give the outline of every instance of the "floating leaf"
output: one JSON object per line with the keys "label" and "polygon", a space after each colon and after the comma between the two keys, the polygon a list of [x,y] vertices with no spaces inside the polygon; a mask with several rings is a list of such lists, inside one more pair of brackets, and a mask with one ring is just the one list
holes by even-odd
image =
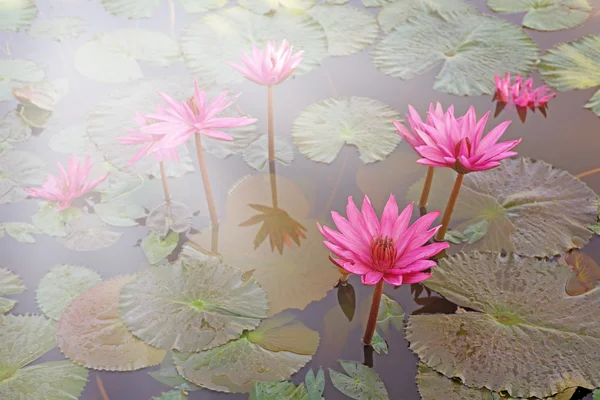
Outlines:
{"label": "floating leaf", "polygon": [[76,17],[57,17],[57,18],[37,20],[30,28],[28,32],[31,37],[37,40],[46,41],[54,41],[61,42],[67,39],[75,38],[85,31],[87,26],[87,22],[80,18]]}
{"label": "floating leaf", "polygon": [[170,351],[161,364],[160,369],[155,371],[149,372],[149,375],[156,380],[168,386],[179,389],[189,391],[195,391],[201,389],[200,387],[184,379],[177,371],[173,362],[172,354]]}
{"label": "floating leaf", "polygon": [[20,201],[25,199],[27,195],[23,188],[28,187],[36,186],[42,183],[46,176],[45,165],[43,161],[34,154],[18,150],[11,151],[0,151],[0,204],[5,204]]}
{"label": "floating leaf", "polygon": [[571,273],[569,269],[556,263],[539,259],[493,253],[473,252],[469,254],[462,253],[440,260],[438,266],[432,269],[434,275],[425,282],[426,286],[463,308],[475,310],[446,315],[412,315],[409,320],[406,337],[422,361],[448,377],[458,376],[468,386],[489,388],[495,391],[506,391],[513,396],[535,396],[541,398],[560,392],[567,388],[579,386],[590,388],[598,386],[600,366],[599,340],[600,324],[595,316],[600,302],[600,291],[595,290],[584,296],[570,297],[565,292],[565,284]]}
{"label": "floating leaf", "polygon": [[[259,171],[261,171],[268,167],[268,139],[267,135],[263,135],[243,150],[243,159],[249,166]],[[288,141],[275,136],[274,147],[275,160],[285,165],[290,165],[294,158],[294,151],[291,144]]]}
{"label": "floating leaf", "polygon": [[186,393],[185,393],[181,390],[174,390],[162,394],[158,397],[153,397],[152,400],[185,400],[188,398]]}
{"label": "floating leaf", "polygon": [[338,303],[344,314],[350,322],[353,319],[356,307],[356,298],[355,291],[352,285],[346,281],[347,282],[340,282],[338,287],[337,292]]}
{"label": "floating leaf", "polygon": [[59,239],[64,246],[72,250],[79,251],[92,251],[108,247],[115,243],[121,237],[122,233],[109,231],[107,226],[98,216],[91,214],[87,214],[78,219],[67,224],[65,229],[66,237]]}
{"label": "floating leaf", "polygon": [[186,205],[176,202],[166,202],[151,210],[146,220],[146,227],[150,230],[162,236],[166,236],[170,229],[171,231],[180,233],[186,231],[192,227],[192,215]]}
{"label": "floating leaf", "polygon": [[[24,285],[19,276],[8,270],[4,268],[0,268],[0,295],[7,295],[19,293],[24,292],[26,289]],[[5,313],[9,311],[13,308],[17,301],[0,297],[0,315]]]}
{"label": "floating leaf", "polygon": [[91,153],[93,150],[93,145],[85,133],[85,126],[81,125],[76,125],[65,128],[50,124],[45,127],[44,133],[49,136],[48,145],[53,151],[64,154],[85,153],[83,152]]}
{"label": "floating leaf", "polygon": [[600,266],[589,256],[582,252],[575,250],[564,256],[564,263],[571,268],[573,272],[566,284],[566,293],[571,296],[578,296],[590,291],[597,286],[600,281]]}
{"label": "floating leaf", "polygon": [[101,82],[112,83],[125,82],[142,78],[142,72],[137,61],[145,61],[156,65],[166,67],[181,57],[178,42],[162,32],[138,28],[136,29],[121,29],[102,34],[78,48],[75,54],[74,65],[78,72],[87,77]]}
{"label": "floating leaf", "polygon": [[274,317],[263,321],[256,330],[244,333],[239,339],[230,341],[223,345],[209,350],[197,353],[174,353],[174,358],[178,371],[187,379],[201,386],[212,390],[230,392],[248,392],[255,381],[274,381],[287,379],[305,365],[316,351],[319,341],[318,333],[309,329],[289,314],[280,314]]}
{"label": "floating leaf", "polygon": [[57,323],[56,339],[59,347],[64,354],[75,362],[89,368],[113,371],[129,371],[159,364],[166,355],[166,351],[150,346],[132,335],[125,326],[119,315],[119,293],[125,284],[135,279],[135,276],[125,276],[100,283],[77,297],[67,306]]}
{"label": "floating leaf", "polygon": [[325,378],[323,369],[320,367],[316,375],[315,375],[312,369],[308,370],[305,377],[305,384],[309,396],[309,400],[321,400],[325,387]]}
{"label": "floating leaf", "polygon": [[480,221],[470,225],[465,228],[463,232],[465,239],[464,239],[468,244],[472,244],[483,238],[486,235],[488,227],[488,219],[484,219]]}
{"label": "floating leaf", "polygon": [[400,305],[394,300],[385,294],[383,294],[381,299],[377,321],[378,327],[382,329],[384,333],[388,331],[391,324],[397,331],[401,332],[404,324],[404,311]]}
{"label": "floating leaf", "polygon": [[14,110],[5,114],[4,116],[0,121],[0,143],[9,142],[9,143],[26,141],[31,136],[32,132],[31,127],[30,128]]}
{"label": "floating leaf", "polygon": [[161,236],[154,232],[150,232],[141,242],[141,247],[144,253],[151,264],[155,264],[162,260],[171,254],[176,247],[179,241],[179,233],[175,232],[172,232],[163,239]]}
{"label": "floating leaf", "polygon": [[553,31],[572,28],[581,24],[589,18],[592,8],[587,0],[508,0],[487,0],[487,4],[493,11],[503,13],[519,13],[526,12],[523,21],[523,26],[529,28],[542,31]]}
{"label": "floating leaf", "polygon": [[366,7],[380,7],[385,5],[393,1],[394,0],[362,0],[362,4]]}
{"label": "floating leaf", "polygon": [[49,270],[48,273],[41,278],[37,291],[37,302],[40,309],[45,315],[52,319],[57,320],[61,315],[63,311],[70,303],[74,298],[96,285],[102,282],[101,276],[96,272],[88,268],[72,265],[62,264],[64,265],[58,265]]}
{"label": "floating leaf", "polygon": [[455,230],[449,230],[445,235],[443,240],[454,244],[461,244],[466,239],[464,235],[459,231]]}
{"label": "floating leaf", "polygon": [[350,361],[340,361],[340,364],[348,375],[330,369],[330,377],[333,384],[340,392],[353,399],[360,400],[374,400],[378,399],[383,400],[389,399],[384,383],[378,375],[371,369],[366,366],[356,362]]}
{"label": "floating leaf", "polygon": [[600,400],[600,389],[596,389],[598,390],[594,390],[593,395],[593,400]]}
{"label": "floating leaf", "polygon": [[[39,65],[33,61],[18,59],[0,59],[0,72],[2,79],[0,83],[0,101],[4,101],[12,99],[12,88],[25,85],[30,82],[35,82],[44,79],[45,75],[44,69]],[[0,27],[2,22],[0,21]]]}
{"label": "floating leaf", "polygon": [[372,339],[371,346],[376,353],[380,355],[382,351],[384,354],[388,354],[388,347],[387,343],[380,335],[376,330]]}
{"label": "floating leaf", "polygon": [[[564,91],[576,89],[585,89],[598,86],[600,85],[600,35],[591,35],[573,41],[561,44],[550,50],[542,57],[538,68],[542,76],[546,83],[560,91]],[[600,117],[600,90],[593,96],[585,107],[590,108]]]}
{"label": "floating leaf", "polygon": [[36,17],[38,10],[33,0],[9,0],[0,2],[0,31],[19,31],[21,28],[25,28],[30,25],[32,20]]}
{"label": "floating leaf", "polygon": [[135,220],[147,216],[144,208],[136,204],[111,202],[112,203],[98,203],[94,205],[94,211],[104,222],[110,225],[120,227],[129,227],[139,225]]}
{"label": "floating leaf", "polygon": [[81,210],[75,207],[71,207],[68,209],[61,212],[56,212],[56,207],[52,204],[47,203],[42,205],[37,213],[32,216],[32,221],[39,230],[45,234],[52,236],[63,237],[67,235],[66,226],[66,222],[79,218],[82,214]]}
{"label": "floating leaf", "polygon": [[257,14],[268,14],[275,13],[280,8],[289,10],[289,11],[301,13],[316,4],[316,0],[237,0],[238,5]]}
{"label": "floating leaf", "polygon": [[35,239],[31,234],[39,234],[42,232],[33,225],[28,223],[18,222],[7,222],[0,224],[6,233],[16,240],[23,243],[35,243]]}
{"label": "floating leaf", "polygon": [[397,25],[406,23],[409,19],[425,15],[436,15],[444,18],[450,14],[455,13],[465,14],[468,13],[477,13],[477,9],[469,5],[462,0],[438,0],[434,1],[426,0],[398,0],[394,1],[384,1],[381,9],[377,17],[379,24],[384,32],[389,33]]}
{"label": "floating leaf", "polygon": [[401,139],[391,121],[401,119],[399,114],[388,106],[376,100],[362,97],[331,98],[312,104],[299,114],[292,126],[292,137],[298,148],[305,156],[314,161],[327,163],[331,163],[345,144],[357,146],[362,162],[367,163],[382,160],[394,150]]}
{"label": "floating leaf", "polygon": [[[107,11],[116,16],[132,19],[150,18],[162,2],[161,0],[101,0],[102,4]],[[179,0],[178,2],[184,9],[188,13],[198,13],[222,7],[227,3],[225,0]]]}
{"label": "floating leaf", "polygon": [[518,27],[491,16],[465,12],[448,14],[443,17],[433,14],[423,14],[395,27],[391,33],[374,47],[372,57],[375,64],[385,74],[402,79],[408,79],[426,72],[443,63],[443,65],[435,80],[434,89],[457,95],[471,95],[490,94],[495,90],[494,75],[500,71],[528,75],[538,57],[538,49],[534,42]]}
{"label": "floating leaf", "polygon": [[69,87],[69,83],[67,79],[55,79],[53,80],[35,82],[25,87],[13,88],[12,91],[14,96],[20,103],[18,110],[20,116],[28,125],[39,128],[43,127],[51,116],[55,107],[62,98],[68,93]]}
{"label": "floating leaf", "polygon": [[316,68],[327,55],[327,40],[322,26],[309,16],[280,10],[274,15],[269,17],[256,14],[239,7],[233,7],[214,13],[208,14],[186,27],[181,36],[180,42],[186,64],[193,74],[202,79],[203,83],[212,82],[219,84],[242,82],[243,76],[226,64],[227,61],[238,62],[241,52],[250,52],[253,44],[263,48],[268,40],[280,41],[286,39],[293,45],[295,51],[304,50],[305,54],[301,64],[296,69],[295,74],[304,74]]}
{"label": "floating leaf", "polygon": [[316,5],[306,12],[324,27],[327,38],[329,55],[338,56],[343,56],[353,54],[362,51],[374,42],[379,37],[379,28],[375,19],[371,14],[357,8],[349,6],[323,5]]}
{"label": "floating leaf", "polygon": [[282,382],[253,382],[250,394],[249,400],[309,400],[308,393],[305,386],[302,384],[297,387],[291,382],[286,381]]}
{"label": "floating leaf", "polygon": [[[19,369],[36,360],[55,346],[53,334],[54,334],[54,322],[41,316],[25,315],[14,315],[10,314],[0,317],[0,342],[2,345],[0,348],[0,369],[3,373],[3,378],[13,376]],[[2,393],[3,383],[7,381],[3,380],[0,383],[0,393]]]}

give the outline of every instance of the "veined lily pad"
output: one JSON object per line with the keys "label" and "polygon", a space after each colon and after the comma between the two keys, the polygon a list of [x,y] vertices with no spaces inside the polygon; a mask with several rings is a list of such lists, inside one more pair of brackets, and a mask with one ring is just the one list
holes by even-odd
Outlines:
{"label": "veined lily pad", "polygon": [[85,292],[92,287],[102,282],[101,276],[96,272],[88,268],[74,265],[68,265],[67,264],[54,266],[45,276],[41,278],[37,291],[37,302],[40,309],[45,315],[52,319],[57,320],[61,315],[63,311],[75,297]]}
{"label": "veined lily pad", "polygon": [[[26,289],[21,279],[17,275],[5,268],[0,268],[0,295],[7,295],[19,293],[24,292]],[[0,298],[0,315],[5,313],[9,311],[13,308],[17,301],[1,297]]]}
{"label": "veined lily pad", "polygon": [[357,362],[349,361],[340,361],[340,365],[348,375],[335,371],[330,369],[330,377],[333,384],[340,392],[353,399],[360,400],[387,400],[389,399],[386,387],[380,377],[370,368]]}
{"label": "veined lily pad", "polygon": [[292,129],[292,137],[298,148],[304,155],[314,161],[327,163],[331,163],[345,144],[357,146],[362,162],[367,163],[382,160],[394,150],[401,139],[391,121],[401,119],[400,114],[385,104],[373,99],[361,97],[346,97],[329,99],[315,103],[306,108],[294,121]]}
{"label": "veined lily pad", "polygon": [[[150,18],[163,1],[161,0],[102,0],[102,4],[107,11],[114,15],[125,18],[134,19]],[[184,9],[188,13],[196,13],[223,7],[227,2],[224,0],[179,0],[178,2]]]}
{"label": "veined lily pad", "polygon": [[110,202],[108,203],[98,203],[94,205],[94,211],[104,222],[110,225],[120,227],[129,227],[138,225],[136,219],[142,218],[147,215],[145,209],[138,204],[128,203]]}
{"label": "veined lily pad", "polygon": [[80,218],[83,214],[80,208],[73,206],[60,212],[56,212],[56,206],[51,203],[41,202],[39,211],[32,216],[32,221],[39,230],[45,234],[52,236],[63,237],[67,236],[66,223],[73,222]]}
{"label": "veined lily pad", "polygon": [[31,234],[39,234],[42,232],[33,225],[28,223],[18,222],[4,222],[6,223],[0,224],[1,228],[10,236],[14,239],[20,242],[25,243],[35,243],[35,239]]}
{"label": "veined lily pad", "polygon": [[184,232],[191,228],[193,217],[187,206],[181,203],[171,201],[169,202],[163,203],[150,211],[146,220],[146,227],[159,235],[165,237],[170,230],[180,233]]}
{"label": "veined lily pad", "polygon": [[310,368],[305,377],[305,382],[297,386],[288,381],[278,382],[262,382],[258,381],[253,383],[250,393],[249,400],[323,400],[322,396],[325,386],[325,379],[323,370],[320,368],[316,376]]}
{"label": "veined lily pad", "polygon": [[469,254],[462,253],[440,260],[426,286],[462,307],[474,310],[448,315],[414,315],[409,318],[406,337],[422,361],[448,377],[459,377],[467,386],[488,388],[495,391],[506,391],[513,396],[545,398],[575,386],[594,388],[600,384],[600,324],[595,316],[600,303],[600,291],[595,290],[583,296],[571,297],[565,293],[565,284],[572,271],[558,263],[513,255],[503,256],[497,253],[483,253],[473,252]]}
{"label": "veined lily pad", "polygon": [[15,87],[23,86],[30,82],[41,81],[46,76],[43,68],[33,61],[18,59],[2,59],[0,62],[0,76],[2,80],[0,83],[0,101],[4,101],[12,99],[12,88]]}
{"label": "veined lily pad", "polygon": [[182,390],[191,391],[195,391],[201,389],[200,387],[184,379],[177,371],[174,364],[171,351],[170,351],[161,364],[160,369],[155,371],[149,372],[149,375],[156,380],[168,386]]}
{"label": "veined lily pad", "polygon": [[437,15],[443,18],[452,13],[477,13],[477,10],[462,0],[438,0],[434,1],[428,0],[398,0],[394,1],[384,1],[377,18],[379,24],[384,32],[389,33],[395,26],[405,23],[410,19],[423,15]]}
{"label": "veined lily pad", "polygon": [[[261,171],[268,168],[268,135],[263,135],[243,150],[243,157],[245,162],[251,167],[259,171]],[[275,136],[274,144],[275,154],[275,160],[280,162],[285,165],[290,165],[294,158],[294,151],[292,145],[286,140]]]}
{"label": "veined lily pad", "polygon": [[587,0],[487,0],[487,5],[494,11],[502,13],[517,13],[526,12],[523,21],[523,26],[529,28],[542,31],[553,31],[572,28],[582,24],[590,15],[592,8]]}
{"label": "veined lily pad", "polygon": [[0,31],[17,31],[30,25],[32,20],[36,17],[38,10],[33,0],[9,0],[0,2]]}
{"label": "veined lily pad", "polygon": [[97,215],[91,214],[87,214],[74,221],[67,223],[65,230],[66,237],[59,239],[66,248],[77,251],[92,251],[108,247],[115,243],[121,237],[122,233],[110,231],[107,226]]}
{"label": "veined lily pad", "polygon": [[212,390],[230,392],[249,392],[252,382],[283,380],[287,379],[305,365],[316,351],[319,343],[319,336],[317,332],[311,330],[298,321],[290,314],[284,313],[263,321],[256,330],[244,333],[239,339],[230,341],[223,345],[209,350],[197,353],[174,353],[174,358],[178,371],[187,379],[201,386]]}
{"label": "veined lily pad", "polygon": [[30,27],[28,32],[30,36],[37,40],[48,41],[54,41],[61,42],[67,39],[75,38],[85,31],[87,26],[87,22],[80,18],[76,17],[58,17],[51,19],[45,19],[37,21]]}
{"label": "veined lily pad", "polygon": [[276,12],[281,6],[281,8],[300,13],[308,9],[316,4],[316,0],[237,0],[237,3],[242,7],[258,14],[267,14]]}
{"label": "veined lily pad", "polygon": [[17,150],[10,151],[0,151],[0,204],[10,203],[20,201],[25,199],[27,195],[23,188],[35,186],[41,184],[46,177],[45,166],[44,162],[34,154]]}
{"label": "veined lily pad", "polygon": [[113,371],[129,371],[159,364],[166,355],[166,351],[148,345],[134,336],[128,331],[120,317],[118,308],[119,296],[122,287],[127,283],[135,279],[135,276],[124,276],[98,284],[75,298],[65,309],[57,323],[56,340],[62,352],[73,361],[88,368]]}
{"label": "veined lily pad", "polygon": [[7,142],[9,143],[14,142],[21,142],[29,139],[32,133],[31,127],[26,124],[18,114],[16,111],[12,111],[5,114],[4,116],[0,121],[0,143]]}
{"label": "veined lily pad", "polygon": [[181,57],[178,43],[172,38],[161,32],[137,28],[139,29],[121,29],[102,34],[78,48],[75,54],[74,64],[76,69],[84,76],[101,82],[114,83],[125,82],[142,78],[142,72],[137,61],[145,61],[160,66],[167,66]]}
{"label": "veined lily pad", "polygon": [[404,311],[400,305],[394,300],[383,293],[379,308],[379,313],[377,319],[377,324],[379,328],[381,328],[383,332],[387,332],[391,324],[397,331],[401,331],[404,324]]}
{"label": "veined lily pad", "polygon": [[216,347],[239,337],[244,330],[254,329],[267,314],[268,303],[265,291],[252,279],[244,279],[238,269],[220,264],[216,259],[207,258],[202,262],[179,262],[173,265],[152,267],[140,275],[138,279],[126,285],[121,292],[120,308],[123,320],[131,331],[147,343],[160,348],[187,351],[199,351]]}
{"label": "veined lily pad", "polygon": [[[538,67],[541,74],[546,83],[560,91],[565,91],[575,89],[583,89],[600,86],[600,35],[591,35],[573,41],[561,44],[554,48],[549,50],[542,58]],[[598,90],[586,105],[585,107],[591,109],[600,117],[600,90]]]}
{"label": "veined lily pad", "polygon": [[527,75],[538,58],[538,49],[534,42],[520,28],[494,17],[468,12],[447,14],[443,17],[433,14],[423,14],[395,27],[395,30],[375,46],[372,53],[373,62],[384,73],[400,79],[408,79],[426,72],[441,64],[441,69],[435,80],[434,89],[457,95],[471,95],[490,94],[495,90],[494,75],[501,71]]}
{"label": "veined lily pad", "polygon": [[176,232],[172,232],[164,238],[154,232],[150,232],[141,242],[141,248],[151,264],[156,264],[171,254],[176,247],[179,241],[179,234]]}
{"label": "veined lily pad", "polygon": [[237,83],[244,79],[241,74],[226,64],[227,61],[238,62],[242,52],[250,52],[253,44],[263,48],[268,40],[280,41],[285,39],[293,45],[295,51],[304,50],[306,55],[294,73],[299,75],[306,73],[317,67],[327,55],[327,41],[323,27],[309,16],[296,13],[292,11],[280,10],[274,15],[269,17],[253,13],[240,7],[233,7],[214,13],[208,14],[186,27],[181,36],[180,42],[185,61],[190,70],[205,83],[212,82],[218,84]]}

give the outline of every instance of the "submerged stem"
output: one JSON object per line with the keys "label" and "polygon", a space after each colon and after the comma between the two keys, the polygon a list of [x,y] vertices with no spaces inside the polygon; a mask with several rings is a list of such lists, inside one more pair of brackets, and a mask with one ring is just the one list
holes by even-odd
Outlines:
{"label": "submerged stem", "polygon": [[365,345],[370,345],[375,332],[380,303],[383,291],[384,285],[384,281],[382,278],[376,285],[374,289],[368,322],[366,328],[365,333],[362,340]]}
{"label": "submerged stem", "polygon": [[459,195],[460,189],[462,185],[464,174],[458,173],[451,193],[442,218],[442,222],[441,227],[438,231],[435,238],[438,241],[443,241],[453,212],[455,206]]}
{"label": "submerged stem", "polygon": [[432,183],[434,175],[434,167],[429,166],[431,167],[428,167],[426,178],[419,203],[420,208],[421,207],[426,207],[431,188]]}
{"label": "submerged stem", "polygon": [[195,137],[196,148],[198,161],[205,192],[207,202],[212,226],[217,226],[219,222],[216,207],[212,190],[205,161],[204,154],[201,142],[201,134],[198,132],[196,132]]}
{"label": "submerged stem", "polygon": [[273,99],[273,87],[268,85],[268,157],[269,161],[274,161],[275,157],[274,150],[274,122]]}
{"label": "submerged stem", "polygon": [[272,198],[272,204],[273,208],[278,208],[278,201],[277,186],[276,177],[275,162],[273,161],[269,161],[270,183]]}
{"label": "submerged stem", "polygon": [[164,194],[165,200],[167,203],[171,201],[171,198],[169,190],[167,178],[163,160],[159,162],[161,177]]}

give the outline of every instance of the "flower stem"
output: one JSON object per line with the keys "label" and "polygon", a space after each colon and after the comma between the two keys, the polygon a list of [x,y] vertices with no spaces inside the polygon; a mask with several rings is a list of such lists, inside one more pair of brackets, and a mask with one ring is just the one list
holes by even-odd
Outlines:
{"label": "flower stem", "polygon": [[207,201],[212,226],[217,226],[219,222],[216,207],[212,190],[205,161],[204,153],[201,142],[201,134],[198,132],[196,132],[195,137],[196,148],[198,161],[200,169],[202,180],[204,186],[206,199]]}
{"label": "flower stem", "polygon": [[273,99],[273,87],[268,85],[268,161],[274,161],[275,157],[274,150],[274,122]]}
{"label": "flower stem", "polygon": [[428,167],[425,183],[422,192],[419,204],[420,207],[426,207],[431,188],[432,183],[434,175],[434,167]]}
{"label": "flower stem", "polygon": [[376,285],[374,289],[368,322],[366,328],[365,333],[362,340],[365,345],[370,345],[375,332],[379,308],[384,286],[384,281],[382,278]]}
{"label": "flower stem", "polygon": [[458,173],[451,193],[443,215],[441,227],[438,231],[435,238],[438,241],[443,241],[453,212],[455,206],[459,195],[460,189],[462,185],[464,174]]}
{"label": "flower stem", "polygon": [[271,190],[272,198],[272,202],[273,208],[278,208],[278,203],[277,186],[276,179],[275,162],[273,161],[269,161],[270,181]]}
{"label": "flower stem", "polygon": [[161,176],[162,184],[163,187],[165,200],[167,203],[171,201],[171,198],[169,190],[167,178],[163,160],[159,162]]}

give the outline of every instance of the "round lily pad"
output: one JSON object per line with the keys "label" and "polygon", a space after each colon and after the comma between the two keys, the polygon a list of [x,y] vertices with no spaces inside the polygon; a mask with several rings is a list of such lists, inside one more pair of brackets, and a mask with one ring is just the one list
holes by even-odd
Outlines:
{"label": "round lily pad", "polygon": [[238,62],[242,52],[248,53],[254,44],[262,48],[270,39],[279,43],[285,39],[294,46],[294,51],[304,50],[305,54],[301,64],[297,67],[295,74],[304,74],[316,68],[327,55],[327,40],[323,27],[308,15],[286,10],[280,10],[272,16],[259,15],[240,7],[233,7],[214,13],[208,14],[186,27],[181,36],[180,42],[185,61],[191,72],[204,82],[213,82],[217,84],[223,84],[240,82],[244,79],[240,73],[226,65],[226,62]]}
{"label": "round lily pad", "polygon": [[44,69],[39,65],[32,61],[20,59],[0,59],[0,71],[2,71],[2,82],[0,82],[0,101],[4,101],[12,99],[12,88],[26,85],[30,82],[35,82],[44,79],[45,75]]}
{"label": "round lily pad", "polygon": [[7,142],[11,143],[14,142],[21,142],[29,139],[32,133],[31,127],[26,124],[16,111],[12,111],[5,114],[4,116],[0,121],[0,143]]}
{"label": "round lily pad", "polygon": [[0,225],[3,230],[10,236],[14,239],[22,243],[36,243],[35,238],[31,235],[43,233],[37,228],[33,225],[28,223],[18,222],[5,222]]}
{"label": "round lily pad", "polygon": [[125,82],[142,78],[143,75],[137,61],[145,61],[160,66],[167,66],[181,57],[178,43],[172,38],[161,32],[137,28],[139,29],[122,29],[104,33],[79,47],[75,53],[74,63],[75,67],[82,75],[101,82],[114,83]]}
{"label": "round lily pad", "polygon": [[359,152],[359,158],[365,163],[375,162],[383,159],[393,151],[401,139],[391,121],[401,119],[399,113],[385,104],[373,99],[362,97],[330,98],[313,104],[300,113],[293,123],[292,132],[292,137],[298,148],[304,155],[314,161],[327,163],[331,163],[345,144],[355,145]]}
{"label": "round lily pad", "polygon": [[534,42],[520,28],[494,17],[476,13],[448,13],[443,18],[434,14],[423,14],[396,26],[390,34],[375,46],[372,52],[373,63],[384,73],[400,79],[408,79],[426,72],[441,64],[441,69],[435,80],[434,89],[457,95],[471,95],[490,94],[495,90],[494,77],[499,71],[528,75],[538,58],[538,49]]}
{"label": "round lily pad", "polygon": [[375,19],[371,14],[357,8],[349,6],[327,5],[316,5],[306,12],[324,27],[327,38],[329,55],[338,56],[343,56],[353,54],[363,50],[374,42],[379,37],[379,28]]}
{"label": "round lily pad", "polygon": [[87,22],[81,18],[75,17],[56,17],[58,18],[44,19],[37,21],[29,28],[28,32],[30,36],[37,40],[48,41],[54,41],[61,42],[67,39],[75,38],[85,31],[87,26]]}
{"label": "round lily pad", "polygon": [[146,220],[146,227],[159,235],[165,237],[170,229],[174,232],[184,232],[191,228],[192,224],[192,214],[186,205],[181,203],[171,201],[163,203],[150,211]]}
{"label": "round lily pad", "polygon": [[[114,15],[125,18],[136,19],[148,18],[152,16],[156,10],[164,1],[159,0],[101,0],[102,4],[107,11]],[[178,2],[184,9],[188,13],[193,13],[202,12],[213,9],[222,7],[226,4],[226,0],[179,0]]]}
{"label": "round lily pad", "polygon": [[581,24],[589,18],[592,8],[587,0],[487,0],[487,5],[494,11],[502,13],[526,13],[523,20],[523,26],[529,28],[542,31],[553,31],[572,28]]}
{"label": "round lily pad", "polygon": [[[576,89],[583,89],[600,86],[600,35],[591,35],[573,41],[561,44],[554,48],[549,50],[542,58],[538,67],[541,74],[546,83],[560,91],[564,91]],[[599,89],[585,106],[600,116],[600,91]]]}
{"label": "round lily pad", "polygon": [[397,0],[395,1],[385,1],[377,17],[379,24],[384,32],[388,33],[396,26],[400,24],[406,23],[409,19],[423,15],[437,15],[445,18],[449,13],[477,13],[476,9],[468,4],[463,0],[438,0],[434,1],[426,0]]}
{"label": "round lily pad", "polygon": [[557,263],[539,259],[493,253],[472,252],[468,254],[462,253],[440,260],[431,277],[424,284],[461,307],[475,310],[443,315],[414,315],[409,318],[406,336],[412,350],[429,366],[448,377],[460,377],[466,386],[488,388],[496,392],[505,391],[516,397],[547,397],[572,387],[596,388],[600,383],[600,323],[596,317],[600,301],[600,291],[596,290],[581,296],[571,297],[565,291],[565,285],[571,274],[570,269]]}
{"label": "round lily pad", "polygon": [[369,367],[354,361],[344,361],[340,360],[340,364],[344,370],[348,375],[330,369],[329,371],[331,380],[334,386],[341,392],[350,398],[358,400],[376,399],[379,400],[389,400],[387,390],[382,379]]}
{"label": "round lily pad", "polygon": [[91,214],[85,214],[79,218],[68,223],[65,228],[66,237],[58,239],[64,246],[72,250],[79,251],[92,251],[108,247],[115,243],[121,237],[122,233],[110,231],[107,226],[97,215]]}
{"label": "round lily pad", "polygon": [[[243,160],[251,167],[260,171],[268,168],[268,139],[267,135],[263,135],[254,142],[243,151]],[[294,158],[294,150],[291,144],[286,140],[275,136],[274,144],[275,156],[275,160],[278,161],[284,165],[290,165]]]}
{"label": "round lily pad", "polygon": [[129,227],[138,225],[136,219],[142,218],[147,215],[144,208],[138,204],[122,202],[109,202],[107,203],[98,203],[94,205],[94,211],[104,222],[110,225],[120,227]]}
{"label": "round lily pad", "polygon": [[267,14],[276,12],[280,8],[300,12],[304,11],[316,4],[316,0],[237,0],[237,3],[242,7],[258,14]]}
{"label": "round lily pad", "polygon": [[254,279],[244,279],[238,269],[223,265],[213,258],[207,258],[202,262],[179,262],[173,265],[152,267],[140,275],[138,279],[126,285],[121,292],[120,308],[123,320],[132,332],[150,345],[166,349],[175,349],[183,351],[199,351],[219,346],[240,336],[244,330],[253,330],[267,314],[268,304],[266,293]]}
{"label": "round lily pad", "polygon": [[52,319],[57,320],[64,310],[75,297],[102,282],[101,276],[96,272],[88,268],[69,264],[55,266],[40,280],[37,291],[37,302],[40,309],[45,315]]}
{"label": "round lily pad", "polygon": [[7,1],[0,2],[0,31],[17,31],[30,25],[32,20],[36,17],[38,10],[33,0],[11,0]]}
{"label": "round lily pad", "polygon": [[128,331],[120,317],[118,308],[119,296],[122,287],[127,283],[134,280],[136,276],[124,276],[100,283],[77,297],[67,306],[57,323],[56,340],[61,350],[65,355],[76,363],[92,369],[115,371],[129,371],[159,364],[166,355],[166,351],[148,345],[134,336]]}
{"label": "round lily pad", "polygon": [[62,78],[58,79],[48,80],[32,83],[27,86],[18,88],[13,88],[12,92],[16,99],[25,107],[34,107],[49,111],[53,111],[58,102],[68,93],[69,87],[69,80]]}
{"label": "round lily pad", "polygon": [[45,164],[40,158],[33,154],[28,152],[17,150],[6,151],[0,151],[0,204],[10,203],[20,201],[25,199],[28,195],[22,188],[36,186],[42,183],[46,177]]}
{"label": "round lily pad", "polygon": [[151,232],[141,241],[141,248],[151,264],[155,264],[167,257],[175,250],[179,242],[179,234],[176,232],[172,232],[163,238],[155,232]]}
{"label": "round lily pad", "polygon": [[274,381],[285,380],[305,365],[316,351],[319,343],[319,334],[305,326],[292,315],[285,313],[263,321],[256,330],[244,333],[239,339],[230,341],[223,345],[209,350],[197,353],[174,353],[174,360],[178,371],[188,380],[200,386],[213,390],[225,392],[249,392],[252,382],[261,381]]}
{"label": "round lily pad", "polygon": [[[23,283],[19,277],[14,273],[4,268],[0,268],[0,295],[7,295],[19,293],[24,292],[26,289]],[[17,301],[1,297],[0,298],[0,315],[5,313],[9,311],[13,308]]]}

